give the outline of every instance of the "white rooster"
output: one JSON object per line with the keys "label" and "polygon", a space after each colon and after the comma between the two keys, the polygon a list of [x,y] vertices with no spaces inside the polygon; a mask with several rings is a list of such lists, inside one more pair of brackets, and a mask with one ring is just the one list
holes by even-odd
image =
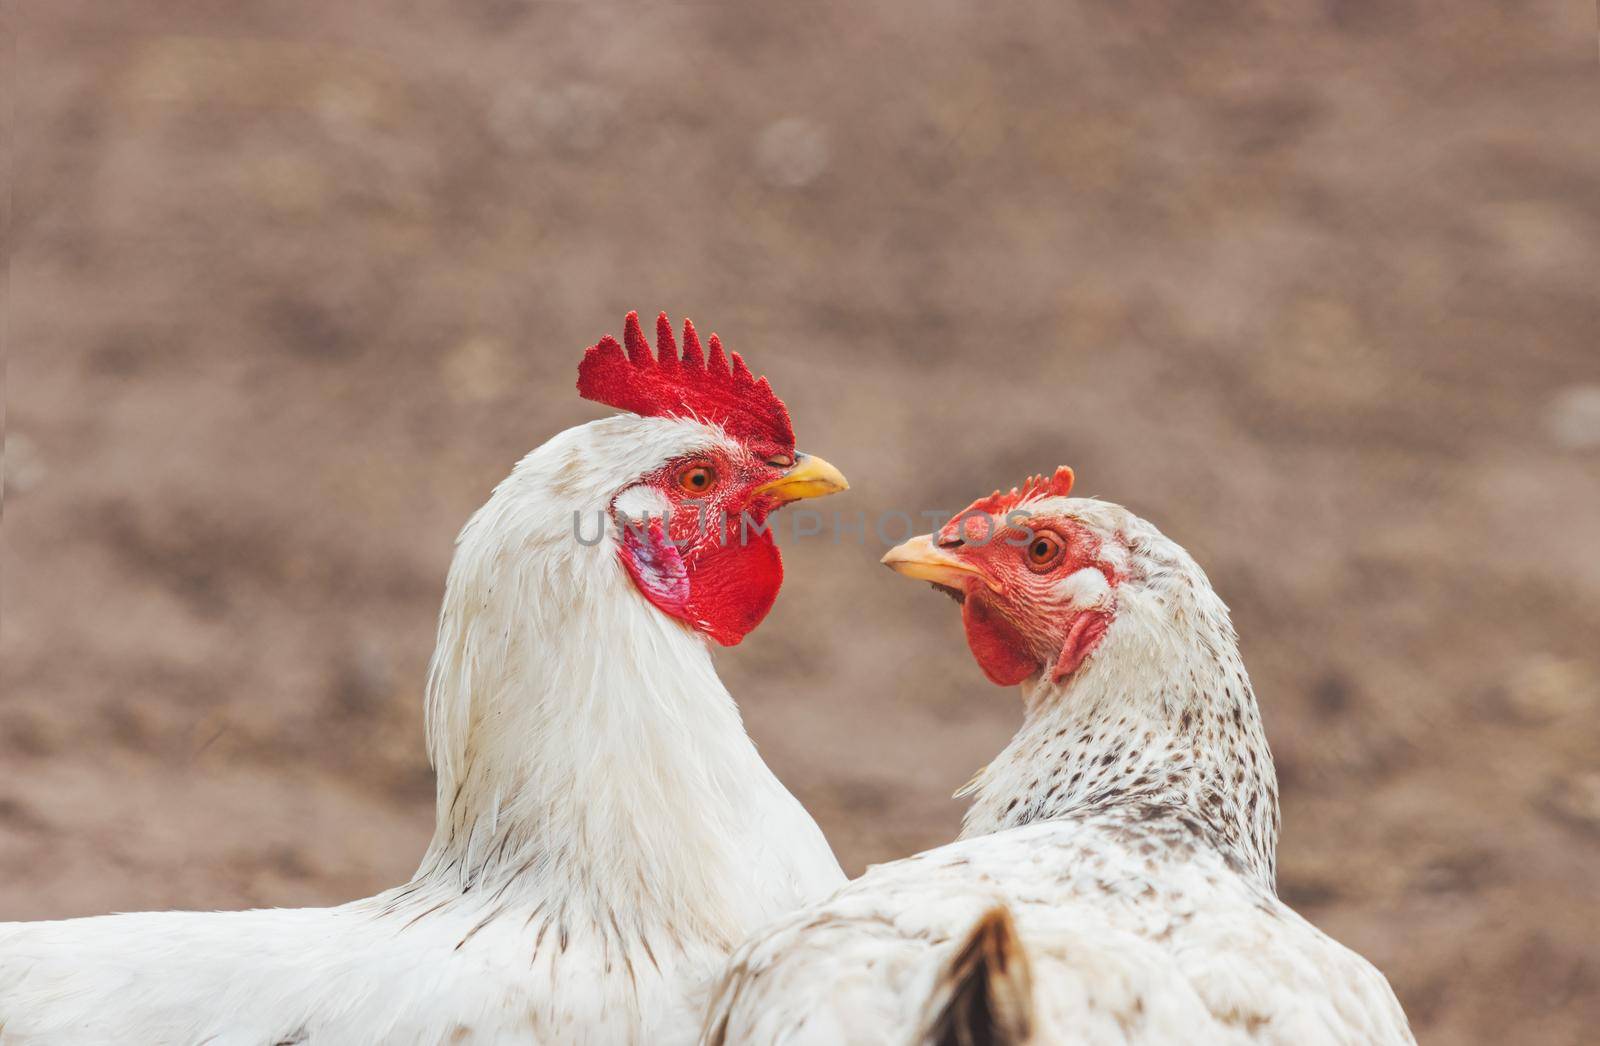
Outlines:
{"label": "white rooster", "polygon": [[1070,469],[977,502],[937,535],[912,539],[883,558],[895,571],[932,582],[961,601],[968,644],[987,676],[999,685],[1023,684],[1024,723],[1007,748],[963,790],[975,798],[958,842],[871,869],[832,898],[783,917],[735,953],[710,1009],[704,1036],[708,1044],[1281,1043],[1412,1043],[1404,1014],[1381,973],[1284,906],[1274,892],[1278,805],[1272,762],[1227,610],[1192,557],[1146,522],[1117,505],[1070,497]]}
{"label": "white rooster", "polygon": [[148,913],[0,926],[0,1044],[68,1044],[659,1043],[693,1040],[702,1003],[691,996],[755,926],[838,887],[844,876],[817,826],[762,762],[713,666],[706,640],[735,644],[766,615],[782,581],[781,559],[770,534],[755,529],[781,503],[845,489],[844,478],[826,462],[796,452],[787,409],[712,337],[708,358],[687,321],[681,359],[665,315],[658,320],[656,358],[630,313],[623,348],[609,336],[587,351],[578,371],[582,395],[631,412],[568,429],[525,457],[462,531],[448,578],[427,690],[428,744],[438,783],[436,833],[417,874],[406,886],[334,909]]}

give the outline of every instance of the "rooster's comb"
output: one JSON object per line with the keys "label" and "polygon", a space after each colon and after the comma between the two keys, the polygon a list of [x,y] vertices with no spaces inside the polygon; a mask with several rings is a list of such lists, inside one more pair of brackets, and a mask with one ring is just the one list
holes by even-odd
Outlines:
{"label": "rooster's comb", "polygon": [[1014,487],[1008,492],[996,491],[987,497],[977,500],[960,515],[984,513],[997,519],[1002,519],[1024,502],[1037,498],[1054,496],[1065,497],[1071,493],[1075,478],[1073,470],[1066,466],[1061,466],[1050,476],[1039,475],[1031,476],[1019,487]]}
{"label": "rooster's comb", "polygon": [[755,378],[737,352],[726,355],[716,333],[709,338],[709,357],[703,354],[698,335],[689,319],[684,321],[681,359],[666,312],[659,314],[656,325],[656,352],[653,356],[636,312],[629,312],[625,320],[624,335],[626,350],[609,334],[587,350],[579,366],[578,389],[583,398],[645,416],[691,417],[718,424],[735,439],[769,441],[792,453],[795,441],[789,414],[764,377]]}

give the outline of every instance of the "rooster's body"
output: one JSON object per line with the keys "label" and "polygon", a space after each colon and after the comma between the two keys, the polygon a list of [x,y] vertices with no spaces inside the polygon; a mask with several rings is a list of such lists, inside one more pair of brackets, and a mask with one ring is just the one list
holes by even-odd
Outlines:
{"label": "rooster's body", "polygon": [[[731,643],[761,619],[781,578],[775,547],[668,546],[647,527],[630,536],[620,525],[633,516],[670,510],[680,473],[719,468],[729,497],[763,515],[783,501],[824,491],[817,462],[733,435],[740,420],[623,415],[568,429],[526,457],[462,532],[447,585],[428,691],[429,750],[438,775],[436,833],[418,872],[405,886],[334,909],[132,914],[0,926],[0,1042],[7,1046],[78,1044],[673,1043],[694,1038],[705,978],[744,935],[781,912],[826,895],[844,878],[817,826],[762,762],[712,664],[705,634]],[[803,486],[804,494],[784,491],[785,471]]]}

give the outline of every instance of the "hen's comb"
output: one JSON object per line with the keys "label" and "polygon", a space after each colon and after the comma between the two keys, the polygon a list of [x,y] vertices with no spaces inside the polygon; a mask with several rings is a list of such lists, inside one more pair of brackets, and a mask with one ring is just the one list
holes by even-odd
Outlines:
{"label": "hen's comb", "polygon": [[1070,495],[1075,479],[1074,471],[1068,466],[1061,466],[1050,476],[1038,475],[1029,477],[1025,483],[1005,493],[998,491],[973,503],[962,515],[984,513],[997,519],[1002,519],[1022,503],[1036,498],[1054,496],[1064,497]]}
{"label": "hen's comb", "polygon": [[789,413],[764,376],[756,379],[737,352],[726,355],[716,333],[709,338],[709,357],[703,354],[699,338],[690,320],[684,319],[682,358],[665,311],[656,321],[656,351],[654,356],[642,331],[637,312],[629,312],[625,321],[623,347],[609,334],[587,350],[579,366],[577,388],[583,398],[649,417],[690,417],[719,424],[733,438],[775,442],[792,453],[795,441]]}

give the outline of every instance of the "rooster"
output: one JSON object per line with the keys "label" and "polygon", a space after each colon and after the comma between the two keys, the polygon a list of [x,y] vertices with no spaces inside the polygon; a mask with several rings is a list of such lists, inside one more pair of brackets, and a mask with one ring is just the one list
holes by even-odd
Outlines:
{"label": "rooster", "polygon": [[1226,608],[1192,557],[1145,521],[1113,503],[1070,497],[1072,472],[1064,469],[977,502],[936,534],[912,539],[883,557],[891,569],[932,583],[960,601],[969,649],[992,683],[1023,686],[1024,723],[1006,749],[961,791],[974,797],[958,842],[871,869],[832,898],[782,917],[736,951],[714,995],[703,1038],[709,1044],[1283,1043],[1412,1043],[1405,1017],[1384,977],[1363,958],[1330,939],[1283,904],[1274,890],[1278,805],[1272,760]]}
{"label": "rooster", "polygon": [[656,355],[630,313],[622,346],[609,336],[585,352],[577,385],[582,396],[629,412],[565,430],[525,457],[461,532],[447,582],[426,692],[427,745],[437,777],[436,832],[416,874],[405,886],[333,909],[142,913],[0,926],[0,1044],[549,1043],[692,1042],[703,1003],[693,995],[742,937],[777,914],[826,895],[845,880],[817,825],[762,762],[713,666],[707,642],[735,645],[765,617],[782,583],[781,557],[765,524],[783,503],[846,489],[844,477],[826,461],[797,452],[786,406],[712,335],[708,355],[686,320],[681,355],[665,314],[658,319]]}

